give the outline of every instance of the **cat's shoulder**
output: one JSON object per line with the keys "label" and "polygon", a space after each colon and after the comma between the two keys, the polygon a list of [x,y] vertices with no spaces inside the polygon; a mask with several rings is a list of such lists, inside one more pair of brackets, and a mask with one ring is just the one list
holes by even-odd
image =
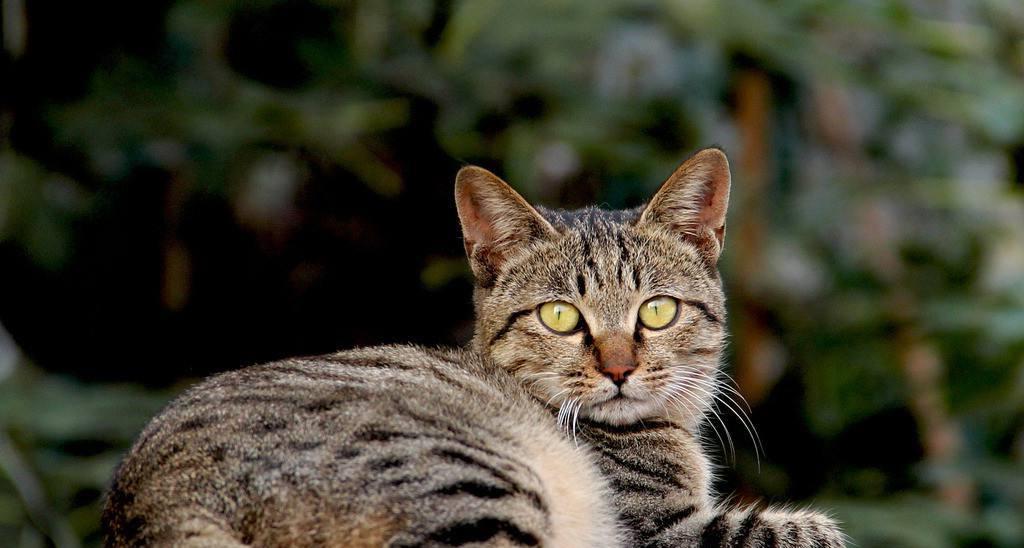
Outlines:
{"label": "cat's shoulder", "polygon": [[478,354],[459,348],[433,347],[405,344],[354,348],[326,354],[290,358],[247,366],[208,377],[189,388],[178,398],[178,402],[222,396],[228,393],[253,392],[263,388],[283,388],[287,386],[316,391],[361,380],[369,381],[404,380],[411,382],[431,382],[437,380],[491,382],[502,384],[506,375],[490,366]]}
{"label": "cat's shoulder", "polygon": [[338,374],[344,371],[375,370],[383,372],[390,371],[414,371],[435,368],[462,368],[477,369],[476,358],[458,348],[430,347],[406,344],[399,344],[351,348],[323,354],[287,358],[243,367],[218,374],[205,379],[200,385],[219,385],[243,382],[276,380],[287,377],[300,377],[330,379],[332,374]]}

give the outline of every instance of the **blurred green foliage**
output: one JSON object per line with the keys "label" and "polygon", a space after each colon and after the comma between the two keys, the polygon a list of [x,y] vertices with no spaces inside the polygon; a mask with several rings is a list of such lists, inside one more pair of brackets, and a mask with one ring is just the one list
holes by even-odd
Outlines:
{"label": "blurred green foliage", "polygon": [[[0,152],[0,244],[44,273],[73,272],[82,224],[118,214],[113,201],[147,169],[167,177],[168,240],[161,249],[161,315],[189,309],[190,250],[172,231],[190,197],[213,197],[227,203],[238,226],[255,235],[268,254],[285,254],[291,222],[362,237],[381,221],[367,214],[350,223],[316,225],[300,197],[331,184],[354,181],[385,204],[419,200],[419,188],[445,193],[459,161],[493,166],[529,198],[552,205],[623,207],[638,204],[693,148],[717,142],[731,153],[735,175],[732,219],[723,270],[732,300],[734,371],[769,449],[760,473],[752,465],[752,447],[743,447],[723,486],[742,497],[807,498],[836,512],[858,547],[1024,546],[1024,82],[1024,5],[1014,0],[948,1],[549,0],[220,2],[179,0],[152,7],[153,34],[128,47],[111,46],[85,66],[81,90],[9,101],[0,128],[9,139]],[[10,340],[0,338],[0,536],[22,546],[96,544],[100,492],[120,452],[174,389],[90,382],[88,372],[73,371],[75,379],[30,364]],[[439,293],[468,276],[456,243],[424,251],[385,240],[398,253],[422,254],[417,280],[426,294]],[[49,71],[33,53],[33,12],[4,11],[6,69]],[[436,226],[411,226],[409,231],[455,230],[439,212]],[[288,278],[297,284],[320,267],[308,264]],[[441,327],[455,333],[466,324],[447,317]]]}

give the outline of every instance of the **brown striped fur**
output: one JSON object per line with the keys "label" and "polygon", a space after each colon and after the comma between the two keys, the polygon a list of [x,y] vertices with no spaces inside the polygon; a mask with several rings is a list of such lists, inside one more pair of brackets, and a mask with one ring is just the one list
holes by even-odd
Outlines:
{"label": "brown striped fur", "polygon": [[[721,381],[717,369],[726,338],[724,297],[715,265],[724,242],[730,176],[724,153],[706,148],[681,165],[644,209],[614,212],[591,209],[569,212],[533,208],[497,177],[479,168],[463,168],[456,181],[456,197],[469,259],[475,275],[476,335],[465,350],[436,350],[407,346],[378,347],[256,366],[214,377],[187,391],[146,427],[115,475],[103,516],[109,546],[446,546],[457,545],[587,547],[647,546],[842,547],[843,537],[832,520],[812,511],[719,508],[710,492],[710,466],[701,448],[700,429]],[[582,312],[582,328],[570,334],[556,334],[539,322],[537,307],[553,299],[572,303]],[[647,330],[635,319],[641,302],[661,294],[679,300],[678,318],[662,330]],[[636,368],[618,384],[601,372],[610,360]]]}

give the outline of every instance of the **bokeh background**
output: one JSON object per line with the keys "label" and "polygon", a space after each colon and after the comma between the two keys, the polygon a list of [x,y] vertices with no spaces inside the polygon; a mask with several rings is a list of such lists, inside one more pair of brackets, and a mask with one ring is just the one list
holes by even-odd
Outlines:
{"label": "bokeh background", "polygon": [[761,457],[738,421],[729,419],[736,453],[720,448],[721,490],[739,500],[793,500],[832,509],[860,547],[1024,547],[1024,4],[1016,0],[762,0],[527,1],[365,0],[71,2],[2,0],[0,83],[0,544],[7,546],[96,546],[102,491],[119,457],[148,418],[184,387],[207,374],[273,358],[388,342],[462,344],[471,334],[471,287],[452,200],[453,173],[466,162],[498,171],[529,199],[549,206],[637,206],[694,148],[717,143],[729,152],[735,174],[730,231],[722,267],[731,302],[732,342],[728,367],[748,401],[766,451]]}

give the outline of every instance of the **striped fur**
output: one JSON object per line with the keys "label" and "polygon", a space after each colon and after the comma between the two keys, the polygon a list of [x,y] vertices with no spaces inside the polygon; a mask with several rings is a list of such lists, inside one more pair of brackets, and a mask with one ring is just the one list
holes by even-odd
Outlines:
{"label": "striped fur", "polygon": [[619,512],[620,520],[629,539],[626,545],[650,547],[837,548],[844,546],[845,538],[830,518],[812,511],[791,511],[775,508],[731,508],[715,504],[709,492],[709,467],[694,433],[672,422],[646,422],[642,425],[616,426],[587,420],[580,428],[580,435],[587,443],[599,468],[613,490],[613,505]]}
{"label": "striped fur", "polygon": [[477,543],[506,546],[619,546],[614,512],[608,507],[606,487],[595,466],[556,429],[544,407],[527,395],[513,378],[469,353],[396,346],[352,351],[322,357],[267,364],[217,376],[186,392],[144,430],[116,475],[103,517],[111,546],[458,546]]}
{"label": "striped fur", "polygon": [[[726,396],[718,367],[726,337],[724,296],[715,264],[724,242],[729,183],[728,165],[722,152],[711,149],[697,153],[674,173],[645,209],[611,212],[591,208],[572,212],[535,209],[498,178],[479,168],[464,168],[456,182],[456,196],[469,259],[475,275],[476,332],[469,349],[448,351],[402,346],[373,348],[257,366],[215,377],[186,392],[148,425],[117,472],[103,517],[110,545],[223,546],[547,546],[842,547],[843,536],[830,518],[810,511],[721,507],[710,493],[710,466],[701,448],[699,432],[714,401]],[[584,319],[579,331],[558,335],[540,324],[537,307],[556,299],[574,304]],[[678,318],[664,329],[650,330],[637,323],[637,309],[647,298],[665,295],[679,300]],[[627,379],[616,384],[600,372],[610,354],[636,365]]]}

